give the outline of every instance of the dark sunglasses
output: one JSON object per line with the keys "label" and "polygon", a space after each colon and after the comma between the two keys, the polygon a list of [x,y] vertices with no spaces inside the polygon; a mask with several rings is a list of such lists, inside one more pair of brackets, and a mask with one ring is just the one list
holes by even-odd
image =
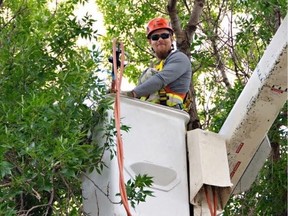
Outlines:
{"label": "dark sunglasses", "polygon": [[151,35],[151,39],[154,41],[155,41],[159,40],[160,36],[162,39],[166,39],[170,37],[170,34],[168,33],[163,33],[161,34],[155,34]]}

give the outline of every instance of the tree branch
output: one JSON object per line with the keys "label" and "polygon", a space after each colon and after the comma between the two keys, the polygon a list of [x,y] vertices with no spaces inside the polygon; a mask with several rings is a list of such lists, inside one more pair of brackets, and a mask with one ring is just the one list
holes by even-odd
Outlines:
{"label": "tree branch", "polygon": [[35,209],[37,208],[49,206],[50,204],[49,203],[47,204],[38,205],[34,206],[27,211],[25,215],[25,216],[29,216],[29,213]]}
{"label": "tree branch", "polygon": [[194,34],[197,28],[197,26],[199,23],[200,17],[203,11],[204,6],[205,2],[205,0],[195,0],[195,1],[192,12],[190,16],[189,21],[185,27],[185,30],[190,43],[192,42],[192,37]]}
{"label": "tree branch", "polygon": [[[148,4],[149,6],[149,7],[158,12],[161,14],[168,14],[166,12],[157,7],[156,7],[148,1],[139,1],[143,3],[141,4]],[[135,7],[137,7],[138,3],[136,3]],[[161,8],[163,9],[162,6]]]}
{"label": "tree branch", "polygon": [[231,87],[231,85],[229,81],[225,70],[225,66],[223,62],[220,54],[216,44],[217,44],[216,40],[213,36],[213,38],[211,38],[212,45],[214,54],[217,61],[216,64],[216,68],[220,71],[222,76],[222,80],[227,88],[230,89]]}
{"label": "tree branch", "polygon": [[55,194],[54,189],[53,187],[50,194],[50,198],[49,201],[47,205],[48,205],[48,207],[45,213],[45,216],[49,216],[48,215],[50,211],[48,210],[50,210],[52,205],[54,201],[54,192]]}
{"label": "tree branch", "polygon": [[86,178],[90,181],[91,181],[94,186],[104,195],[105,195],[112,204],[119,204],[119,202],[114,202],[110,199],[109,194],[110,193],[106,193],[93,181],[86,173],[82,172],[82,173],[85,177]]}
{"label": "tree branch", "polygon": [[177,12],[176,3],[177,5],[177,0],[169,0],[168,3],[167,7],[167,11],[168,11],[171,23],[172,26],[174,31],[177,38],[178,39],[181,34],[182,36],[182,30],[179,18]]}

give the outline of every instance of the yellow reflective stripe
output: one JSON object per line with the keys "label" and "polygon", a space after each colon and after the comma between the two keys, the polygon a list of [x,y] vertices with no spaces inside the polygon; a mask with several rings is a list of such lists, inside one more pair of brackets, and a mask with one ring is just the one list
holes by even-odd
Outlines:
{"label": "yellow reflective stripe", "polygon": [[174,106],[178,104],[183,104],[183,98],[178,95],[170,93],[167,93],[168,100],[167,101],[167,105],[170,106]]}

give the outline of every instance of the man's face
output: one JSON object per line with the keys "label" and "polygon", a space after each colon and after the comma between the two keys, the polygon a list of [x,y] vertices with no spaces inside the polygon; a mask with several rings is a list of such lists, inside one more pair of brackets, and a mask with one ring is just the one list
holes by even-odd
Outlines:
{"label": "man's face", "polygon": [[155,52],[156,56],[161,60],[166,58],[170,52],[173,40],[170,32],[166,29],[158,29],[160,30],[155,30],[151,35],[149,41],[149,42],[151,46]]}

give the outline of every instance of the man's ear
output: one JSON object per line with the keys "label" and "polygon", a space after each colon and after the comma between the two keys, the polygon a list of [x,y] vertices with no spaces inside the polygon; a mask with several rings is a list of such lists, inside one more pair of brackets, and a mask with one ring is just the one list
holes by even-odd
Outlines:
{"label": "man's ear", "polygon": [[148,42],[151,46],[151,39],[147,39]]}

